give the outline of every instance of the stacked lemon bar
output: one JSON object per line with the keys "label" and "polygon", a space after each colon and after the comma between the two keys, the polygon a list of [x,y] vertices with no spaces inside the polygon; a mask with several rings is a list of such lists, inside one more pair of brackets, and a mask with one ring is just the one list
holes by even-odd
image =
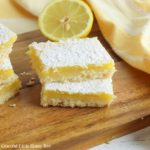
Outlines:
{"label": "stacked lemon bar", "polygon": [[28,54],[31,59],[32,65],[39,77],[42,84],[41,101],[41,105],[45,107],[50,105],[54,106],[58,106],[75,107],[75,106],[82,107],[87,107],[85,106],[94,107],[101,107],[107,105],[111,103],[114,97],[112,84],[112,80],[111,78],[115,70],[114,63],[113,59],[110,56],[98,40],[97,38],[87,38],[83,39],[72,39],[65,41],[61,41],[57,43],[48,41],[48,42],[35,43],[30,44]]}
{"label": "stacked lemon bar", "polygon": [[2,104],[17,93],[19,88],[21,87],[21,85],[20,81],[18,77],[14,72],[10,61],[9,54],[11,53],[13,44],[16,40],[17,39],[17,35],[6,27],[0,24],[0,104]]}

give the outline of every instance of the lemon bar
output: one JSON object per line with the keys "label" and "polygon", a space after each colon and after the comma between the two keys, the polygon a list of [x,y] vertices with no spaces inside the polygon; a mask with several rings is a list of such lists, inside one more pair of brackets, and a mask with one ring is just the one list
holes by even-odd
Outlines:
{"label": "lemon bar", "polygon": [[83,81],[91,79],[98,79],[111,77],[114,72],[115,69],[113,60],[101,44],[97,38],[87,38],[83,39],[72,39],[65,41],[61,41],[58,43],[48,41],[46,42],[37,43],[35,42],[30,45],[28,53],[31,59],[31,60],[33,67],[36,71],[42,83],[47,81],[54,82],[70,82]]}
{"label": "lemon bar", "polygon": [[13,74],[15,75],[12,76],[3,83],[0,84],[0,104],[2,104],[8,100],[16,94],[21,86],[21,84],[20,80],[19,80],[17,75]]}
{"label": "lemon bar", "polygon": [[111,103],[114,97],[111,78],[107,78],[109,79],[101,79],[91,80],[79,82],[67,82],[63,83],[59,82],[53,82],[45,83],[42,88],[41,97],[41,105],[45,107],[50,105],[53,106],[73,107],[77,106],[80,107],[88,107],[86,106],[93,107],[102,107]]}

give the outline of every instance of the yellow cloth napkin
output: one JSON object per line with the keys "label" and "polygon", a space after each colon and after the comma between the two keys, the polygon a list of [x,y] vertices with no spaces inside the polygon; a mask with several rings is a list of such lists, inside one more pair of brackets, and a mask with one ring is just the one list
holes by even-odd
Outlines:
{"label": "yellow cloth napkin", "polygon": [[17,4],[15,0],[0,0],[0,23],[1,23],[13,30],[13,31],[17,33],[21,33],[30,31],[34,30],[38,28],[37,19],[28,12],[21,8],[20,5]]}
{"label": "yellow cloth napkin", "polygon": [[102,31],[103,35],[108,42],[111,46],[116,54],[117,54],[128,63],[132,66],[148,73],[150,73],[150,0],[87,0],[87,1],[90,5],[96,17],[101,31]]}
{"label": "yellow cloth napkin", "polygon": [[48,3],[52,1],[53,0],[14,0],[25,9],[31,13],[36,16],[39,16],[42,10]]}

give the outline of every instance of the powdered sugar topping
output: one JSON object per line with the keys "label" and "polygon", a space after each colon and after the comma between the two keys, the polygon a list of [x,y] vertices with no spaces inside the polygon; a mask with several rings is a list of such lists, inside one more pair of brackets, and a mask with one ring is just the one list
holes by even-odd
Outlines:
{"label": "powdered sugar topping", "polygon": [[4,58],[3,63],[0,64],[0,70],[12,69],[12,66],[9,58],[6,59],[5,60]]}
{"label": "powdered sugar topping", "polygon": [[11,39],[9,38],[16,36],[16,34],[6,27],[0,24],[0,44],[2,44],[7,42]]}
{"label": "powdered sugar topping", "polygon": [[65,41],[62,41],[58,43],[50,42],[51,41],[38,43],[35,42],[30,45],[30,47],[34,49],[36,51],[36,55],[40,58],[41,62],[48,68],[50,67],[54,68],[52,67],[74,66],[80,66],[85,67],[90,64],[99,65],[105,64],[113,60],[98,40],[97,38],[86,38],[84,39],[73,39]]}
{"label": "powdered sugar topping", "polygon": [[48,84],[48,82],[44,84],[44,90],[56,91],[72,93],[80,93],[84,94],[95,93],[106,93],[113,94],[112,81],[112,79],[110,78],[106,79],[96,80],[91,80],[79,82],[69,82],[63,83],[53,82],[49,82]]}

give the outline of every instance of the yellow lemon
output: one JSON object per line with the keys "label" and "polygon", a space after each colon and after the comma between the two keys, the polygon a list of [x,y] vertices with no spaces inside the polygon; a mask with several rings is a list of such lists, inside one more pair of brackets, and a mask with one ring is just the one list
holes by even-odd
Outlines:
{"label": "yellow lemon", "polygon": [[93,23],[93,15],[91,10],[87,4],[81,0],[53,0],[55,1],[49,3],[44,9],[39,17],[39,24],[41,32],[48,38],[51,40],[56,41],[62,40],[70,38],[86,37],[89,33],[91,30]]}

